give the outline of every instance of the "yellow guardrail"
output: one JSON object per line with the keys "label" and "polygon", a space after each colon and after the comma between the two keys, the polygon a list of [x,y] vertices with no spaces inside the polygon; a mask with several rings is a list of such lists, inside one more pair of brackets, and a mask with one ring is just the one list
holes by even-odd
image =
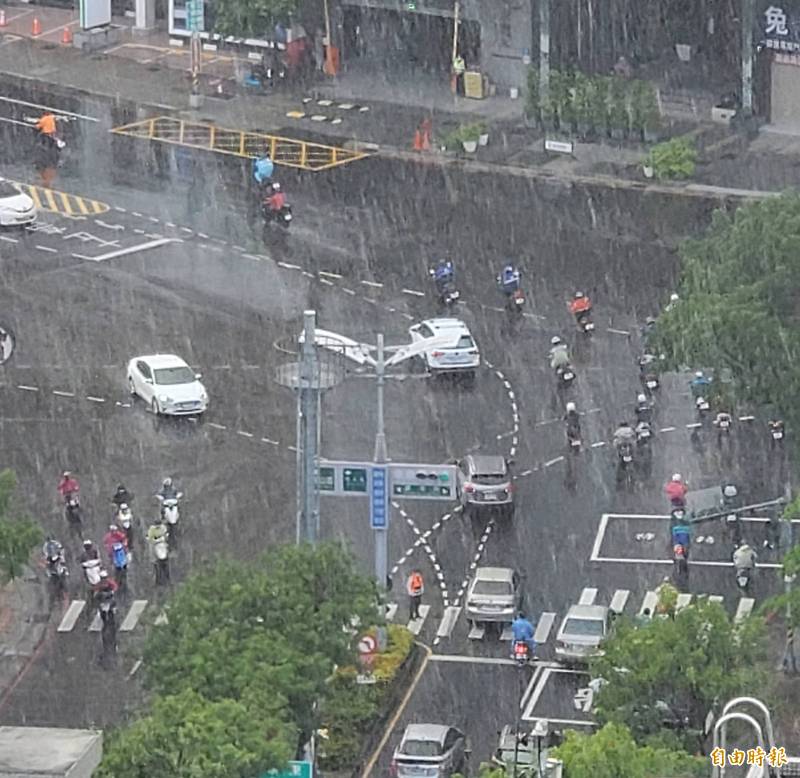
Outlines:
{"label": "yellow guardrail", "polygon": [[269,145],[271,158],[276,164],[313,171],[322,171],[369,156],[363,152],[278,136],[227,128],[163,116],[159,116],[111,129],[113,133],[168,143],[246,158],[255,158],[263,154],[265,146]]}
{"label": "yellow guardrail", "polygon": [[77,217],[94,216],[108,212],[111,207],[106,203],[89,198],[63,192],[36,185],[20,182],[16,182],[19,187],[31,197],[39,210],[56,213],[70,217]]}

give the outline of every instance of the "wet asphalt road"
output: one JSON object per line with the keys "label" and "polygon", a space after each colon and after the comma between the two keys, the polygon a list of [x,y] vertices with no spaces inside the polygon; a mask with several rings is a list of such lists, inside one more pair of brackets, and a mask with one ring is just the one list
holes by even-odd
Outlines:
{"label": "wet asphalt road", "polygon": [[[651,472],[631,492],[616,489],[614,462],[604,442],[630,410],[639,387],[635,362],[640,350],[637,324],[664,303],[677,277],[674,245],[709,222],[713,202],[496,176],[374,159],[317,174],[280,171],[297,219],[286,243],[265,242],[249,208],[248,171],[239,161],[107,135],[109,125],[132,119],[129,110],[88,102],[58,106],[101,118],[99,122],[75,121],[63,167],[48,173],[0,154],[0,175],[32,183],[54,173],[52,186],[107,202],[112,210],[81,222],[45,213],[39,231],[6,233],[0,245],[3,321],[17,332],[17,349],[2,378],[4,464],[18,471],[24,507],[50,530],[65,535],[55,488],[59,471],[71,468],[81,481],[89,535],[99,540],[107,522],[109,496],[120,479],[138,495],[133,508],[140,521],[154,514],[152,495],[164,474],[174,475],[186,495],[183,540],[173,563],[174,581],[218,553],[250,558],[267,546],[294,540],[294,398],[273,377],[300,329],[303,308],[317,309],[319,326],[370,341],[381,330],[389,343],[405,343],[411,322],[437,314],[425,269],[445,252],[456,261],[462,298],[457,315],[469,323],[486,363],[473,387],[411,375],[386,387],[386,423],[390,456],[395,460],[442,462],[471,450],[509,455],[514,448],[517,510],[512,522],[462,516],[443,503],[406,502],[393,516],[389,542],[398,622],[407,619],[403,580],[418,565],[427,580],[426,602],[432,607],[419,637],[433,645],[445,606],[461,605],[472,564],[512,565],[524,575],[528,610],[558,614],[540,656],[549,661],[557,623],[586,586],[598,588],[597,601],[607,605],[616,589],[629,590],[629,613],[669,570],[669,566],[590,561],[602,514],[657,514],[665,508],[660,486],[677,469],[695,486],[711,485],[727,474],[746,480],[748,496],[767,499],[782,493],[786,464],[767,453],[765,429],[740,423],[730,451],[720,451],[711,436],[693,442],[684,425],[694,420],[685,376],[666,376],[657,404],[657,434]],[[131,597],[149,601],[140,623],[124,637],[116,673],[95,666],[98,636],[79,623],[70,634],[54,633],[61,611],[54,607],[51,633],[29,671],[0,703],[0,722],[48,725],[109,725],[141,698],[133,669],[142,639],[161,607],[148,568],[135,558]],[[406,722],[429,720],[466,727],[477,762],[488,757],[499,727],[513,722],[521,690],[527,701],[532,690],[512,667],[479,662],[508,653],[495,635],[472,641],[462,612],[449,636],[435,643],[435,652],[476,658],[476,662],[431,662],[378,762],[381,775]],[[202,371],[212,402],[204,422],[156,420],[126,394],[124,367],[130,356],[157,351],[177,352]],[[369,459],[375,430],[374,384],[353,374],[323,399],[322,452],[328,458]],[[569,394],[584,412],[585,451],[573,461],[564,461],[563,406],[544,358],[553,333],[571,340],[579,380]],[[323,497],[322,535],[345,539],[369,571],[373,552],[364,502]],[[645,549],[632,535],[658,525],[646,520],[610,526],[600,557],[667,557],[662,534]],[[507,256],[522,267],[530,315],[513,322],[503,310],[492,277]],[[738,600],[728,568],[693,568],[690,591],[721,595],[732,612]],[[577,287],[594,298],[597,333],[591,342],[578,338],[565,303]],[[85,260],[160,238],[176,242],[101,261]],[[1,126],[5,139],[27,149],[27,131]],[[758,600],[775,587],[767,570],[753,585]],[[697,559],[725,559],[722,542],[698,552]],[[561,716],[563,706],[534,715]],[[3,116],[20,116],[6,104]]]}

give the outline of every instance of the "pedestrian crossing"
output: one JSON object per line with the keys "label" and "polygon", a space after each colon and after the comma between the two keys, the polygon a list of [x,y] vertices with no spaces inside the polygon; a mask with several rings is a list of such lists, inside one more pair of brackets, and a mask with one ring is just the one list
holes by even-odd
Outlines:
{"label": "pedestrian crossing", "polygon": [[[72,600],[64,613],[56,630],[59,633],[69,633],[75,631],[76,626],[87,607],[86,600]],[[125,613],[119,627],[119,632],[132,632],[137,625],[148,604],[148,600],[134,600]],[[86,631],[96,633],[102,630],[102,623],[99,612],[94,612]],[[118,614],[123,609],[118,607]]]}

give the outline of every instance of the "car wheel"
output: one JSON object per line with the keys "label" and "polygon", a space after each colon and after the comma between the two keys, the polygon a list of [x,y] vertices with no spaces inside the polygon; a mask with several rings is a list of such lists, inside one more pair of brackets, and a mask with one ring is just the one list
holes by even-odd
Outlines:
{"label": "car wheel", "polygon": [[159,406],[157,400],[154,398],[151,403],[151,410],[154,415],[159,416],[160,412]]}

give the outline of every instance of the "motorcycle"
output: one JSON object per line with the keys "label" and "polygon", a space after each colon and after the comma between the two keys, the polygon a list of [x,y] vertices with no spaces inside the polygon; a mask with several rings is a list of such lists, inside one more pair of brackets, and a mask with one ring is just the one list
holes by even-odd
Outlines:
{"label": "motorcycle", "polygon": [[627,442],[622,442],[618,448],[618,457],[620,465],[624,468],[630,466],[633,460],[633,449],[631,443]]}
{"label": "motorcycle", "polygon": [[740,590],[744,592],[749,588],[753,572],[751,567],[742,567],[736,569],[736,583]]}
{"label": "motorcycle", "polygon": [[262,207],[262,213],[267,224],[276,223],[280,226],[286,229],[290,227],[293,217],[291,206],[286,202],[279,211],[275,211],[265,204]]}
{"label": "motorcycle", "polygon": [[635,429],[637,446],[642,448],[650,444],[652,434],[652,429],[650,423],[647,421],[640,421]]}
{"label": "motorcycle", "polygon": [[129,554],[123,543],[117,542],[112,545],[111,553],[115,579],[121,588],[125,585],[127,576],[128,565],[130,560]]}
{"label": "motorcycle", "polygon": [[91,559],[82,563],[82,567],[84,572],[84,576],[87,584],[92,592],[101,583],[101,573],[103,569],[100,559]]}
{"label": "motorcycle", "polygon": [[571,386],[575,378],[575,372],[571,365],[568,365],[556,368],[556,374],[559,380],[559,384],[561,388],[566,389]]}
{"label": "motorcycle", "polygon": [[720,433],[727,435],[730,431],[732,420],[730,414],[723,412],[719,412],[714,421],[715,426],[717,427]]}
{"label": "motorcycle", "polygon": [[651,395],[657,391],[660,387],[660,381],[657,373],[652,368],[653,363],[657,360],[656,356],[652,354],[645,354],[639,359],[640,377],[644,389]]}
{"label": "motorcycle", "polygon": [[771,441],[773,446],[777,445],[782,443],[784,436],[784,423],[780,420],[770,420],[768,424],[771,436]]}
{"label": "motorcycle", "polygon": [[173,497],[164,497],[162,494],[156,495],[161,505],[161,515],[167,528],[169,537],[169,542],[174,545],[176,541],[178,532],[178,525],[180,516],[179,509],[179,502],[183,495],[183,492],[179,492]]}
{"label": "motorcycle", "polygon": [[678,543],[673,546],[673,572],[675,581],[683,583],[688,576],[688,549],[683,545]]}
{"label": "motorcycle", "polygon": [[513,655],[515,663],[518,667],[522,667],[526,665],[530,662],[530,648],[527,642],[523,640],[515,640],[513,644]]}
{"label": "motorcycle", "polygon": [[67,591],[67,579],[69,575],[69,571],[61,553],[49,555],[47,561],[47,572],[48,578],[54,589],[56,595]]}
{"label": "motorcycle", "polygon": [[122,503],[119,506],[116,516],[116,523],[121,526],[126,535],[127,541],[127,546],[129,557],[133,547],[133,531],[132,522],[133,518],[131,509],[127,503]]}
{"label": "motorcycle", "polygon": [[697,397],[695,400],[695,406],[698,418],[701,423],[704,423],[707,419],[710,412],[710,403],[703,397]]}
{"label": "motorcycle", "polygon": [[449,275],[443,278],[436,278],[436,268],[429,268],[429,274],[434,281],[439,302],[444,306],[449,308],[457,302],[460,297],[460,292],[455,288],[454,274],[451,263],[447,262],[451,269]]}
{"label": "motorcycle", "polygon": [[76,534],[81,534],[82,530],[82,509],[78,497],[72,494],[67,497],[65,504],[65,516],[72,531]]}
{"label": "motorcycle", "polygon": [[502,274],[497,274],[496,279],[497,285],[505,297],[507,310],[513,313],[521,313],[526,300],[524,293],[518,280],[514,286],[503,284]]}
{"label": "motorcycle", "polygon": [[567,428],[567,441],[569,449],[572,453],[576,454],[580,453],[582,443],[580,433],[580,431],[574,428]]}
{"label": "motorcycle", "polygon": [[576,317],[578,328],[585,334],[590,336],[595,329],[595,325],[591,317],[591,309],[579,313]]}
{"label": "motorcycle", "polygon": [[169,556],[168,533],[165,533],[154,541],[150,541],[153,547],[153,551],[155,572],[155,582],[157,586],[165,584],[169,581]]}
{"label": "motorcycle", "polygon": [[737,547],[742,543],[741,522],[738,513],[738,509],[742,508],[742,502],[737,487],[733,484],[724,484],[722,488],[722,497],[720,505],[721,509],[726,512],[725,521],[725,525],[728,537],[734,546]]}

